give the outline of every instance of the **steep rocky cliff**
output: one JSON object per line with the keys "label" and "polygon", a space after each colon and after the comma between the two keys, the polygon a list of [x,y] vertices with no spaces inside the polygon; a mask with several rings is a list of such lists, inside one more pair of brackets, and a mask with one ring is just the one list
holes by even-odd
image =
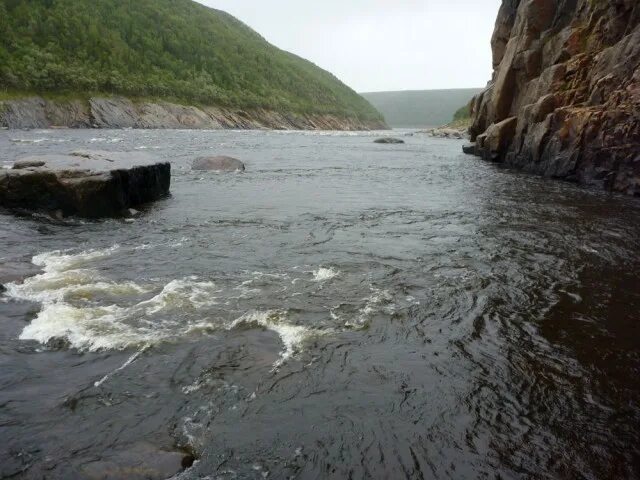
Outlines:
{"label": "steep rocky cliff", "polygon": [[37,96],[14,100],[0,101],[0,127],[9,128],[46,128],[53,127],[86,128],[211,129],[284,129],[317,130],[368,130],[388,128],[384,121],[376,119],[362,120],[356,118],[317,113],[286,113],[263,109],[244,110],[220,107],[188,106],[163,101],[153,102],[135,102],[123,97],[94,97],[87,100],[48,100]]}
{"label": "steep rocky cliff", "polygon": [[473,124],[470,131],[477,155],[536,173],[630,194],[640,196],[640,2],[636,0],[503,0],[492,40],[494,74],[489,86],[472,101]]}

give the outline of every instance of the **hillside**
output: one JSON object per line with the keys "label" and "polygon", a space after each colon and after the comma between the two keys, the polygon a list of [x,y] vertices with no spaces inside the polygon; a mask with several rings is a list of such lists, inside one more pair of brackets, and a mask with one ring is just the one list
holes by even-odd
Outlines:
{"label": "hillside", "polygon": [[7,99],[34,94],[56,98],[84,98],[117,95],[135,99],[162,99],[180,104],[266,110],[304,114],[323,114],[380,123],[382,118],[374,108],[331,74],[303,59],[274,47],[248,27],[230,15],[187,0],[1,0],[0,5],[0,97]]}
{"label": "hillside", "polygon": [[394,127],[413,127],[418,128],[439,126],[450,122],[457,110],[470,101],[472,97],[480,92],[480,88],[475,89],[470,89],[432,90],[360,93],[367,100],[383,114],[388,124]]}

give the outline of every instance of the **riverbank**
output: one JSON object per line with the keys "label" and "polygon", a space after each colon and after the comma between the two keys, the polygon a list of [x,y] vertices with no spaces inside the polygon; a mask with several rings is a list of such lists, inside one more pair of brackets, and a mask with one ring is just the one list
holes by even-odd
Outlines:
{"label": "riverbank", "polygon": [[86,99],[47,99],[37,96],[0,101],[0,127],[15,129],[48,128],[60,127],[71,128],[96,128],[115,129],[126,128],[149,129],[263,129],[286,130],[341,130],[350,131],[387,129],[387,125],[381,120],[364,120],[327,114],[305,114],[259,109],[248,110],[209,106],[191,106],[162,101],[134,101],[124,97],[93,97]]}

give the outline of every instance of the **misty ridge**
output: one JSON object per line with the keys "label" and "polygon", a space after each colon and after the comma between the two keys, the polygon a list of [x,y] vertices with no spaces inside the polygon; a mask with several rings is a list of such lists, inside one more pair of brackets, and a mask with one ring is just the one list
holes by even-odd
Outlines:
{"label": "misty ridge", "polygon": [[360,94],[366,99],[382,114],[389,125],[395,128],[420,128],[435,127],[450,123],[458,111],[465,108],[474,96],[481,92],[482,88],[470,88],[466,89],[433,90],[385,92],[369,92]]}

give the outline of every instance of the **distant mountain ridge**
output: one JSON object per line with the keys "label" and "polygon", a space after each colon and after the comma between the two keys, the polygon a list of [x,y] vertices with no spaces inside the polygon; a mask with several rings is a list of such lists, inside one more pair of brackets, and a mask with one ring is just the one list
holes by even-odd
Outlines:
{"label": "distant mountain ridge", "polygon": [[403,91],[373,92],[361,93],[361,95],[383,114],[387,123],[391,126],[400,128],[404,127],[411,128],[436,127],[451,122],[456,112],[482,90],[481,88],[468,88],[466,89],[422,90]]}
{"label": "distant mountain ridge", "polygon": [[87,100],[93,97],[119,96],[145,102],[168,101],[179,105],[205,107],[209,106],[248,111],[260,109],[285,114],[328,116],[354,120],[375,126],[384,126],[382,116],[365,100],[330,73],[295,55],[276,48],[247,26],[227,13],[209,8],[190,0],[1,0],[0,5],[0,101],[37,95],[49,100]]}

